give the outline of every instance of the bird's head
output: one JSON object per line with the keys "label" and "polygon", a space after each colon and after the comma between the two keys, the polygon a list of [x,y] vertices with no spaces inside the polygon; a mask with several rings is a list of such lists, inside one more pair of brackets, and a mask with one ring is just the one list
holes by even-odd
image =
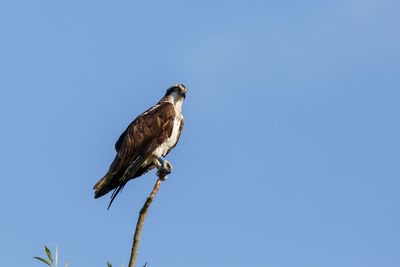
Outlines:
{"label": "bird's head", "polygon": [[186,97],[186,94],[188,90],[183,84],[175,84],[171,86],[171,87],[167,89],[166,96],[170,96],[177,95],[184,98]]}

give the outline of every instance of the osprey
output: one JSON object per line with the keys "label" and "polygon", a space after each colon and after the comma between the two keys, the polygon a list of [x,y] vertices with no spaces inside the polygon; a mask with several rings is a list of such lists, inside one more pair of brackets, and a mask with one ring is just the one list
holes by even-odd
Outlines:
{"label": "osprey", "polygon": [[96,183],[94,187],[96,199],[114,190],[108,209],[115,198],[128,181],[138,177],[157,167],[158,171],[168,174],[172,171],[172,165],[167,161],[164,158],[178,142],[184,123],[182,112],[182,104],[187,92],[187,88],[181,84],[176,84],[167,89],[165,96],[155,105],[137,117],[122,134],[116,142],[115,147],[117,153],[105,176]]}

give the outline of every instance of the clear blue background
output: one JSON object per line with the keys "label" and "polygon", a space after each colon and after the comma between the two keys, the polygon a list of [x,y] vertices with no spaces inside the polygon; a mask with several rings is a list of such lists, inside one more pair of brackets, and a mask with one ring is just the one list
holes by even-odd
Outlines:
{"label": "clear blue background", "polygon": [[109,196],[94,201],[92,187],[106,172],[115,154],[113,146],[118,137],[133,119],[160,99],[171,84],[182,82],[190,89],[184,104],[185,127],[179,144],[168,157],[175,171],[163,185],[152,205],[143,230],[138,259],[138,267],[148,261],[148,267],[246,266],[297,267],[396,267],[400,266],[400,181],[400,106],[400,2],[392,0],[286,1],[60,1],[41,0],[29,1],[4,0],[0,3],[0,43],[1,189],[0,250],[2,266],[44,266],[31,258],[43,254],[42,245],[59,246],[61,264],[71,258],[70,266],[106,266],[107,259],[117,266],[128,263],[134,228],[139,210],[155,183],[155,171],[129,183],[114,203],[110,211],[106,211]]}

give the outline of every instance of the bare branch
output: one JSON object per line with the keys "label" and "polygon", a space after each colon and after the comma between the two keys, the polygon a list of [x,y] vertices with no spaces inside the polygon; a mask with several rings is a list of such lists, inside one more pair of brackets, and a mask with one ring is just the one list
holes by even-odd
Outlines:
{"label": "bare branch", "polygon": [[[128,267],[135,267],[135,265],[139,244],[140,238],[145,219],[147,215],[148,209],[158,191],[160,187],[161,182],[167,179],[167,177],[166,173],[160,172],[162,173],[157,173],[158,177],[159,177],[155,184],[155,185],[152,191],[143,206],[139,213],[139,217],[137,223],[133,241],[133,243],[130,260]],[[145,267],[147,264],[146,262]]]}

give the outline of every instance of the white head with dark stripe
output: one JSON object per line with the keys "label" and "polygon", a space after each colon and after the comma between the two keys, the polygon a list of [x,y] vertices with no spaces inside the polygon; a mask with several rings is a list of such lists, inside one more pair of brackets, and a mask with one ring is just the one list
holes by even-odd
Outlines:
{"label": "white head with dark stripe", "polygon": [[166,96],[169,96],[177,100],[181,99],[183,100],[186,96],[186,94],[188,90],[183,84],[175,84],[168,88],[166,92]]}

